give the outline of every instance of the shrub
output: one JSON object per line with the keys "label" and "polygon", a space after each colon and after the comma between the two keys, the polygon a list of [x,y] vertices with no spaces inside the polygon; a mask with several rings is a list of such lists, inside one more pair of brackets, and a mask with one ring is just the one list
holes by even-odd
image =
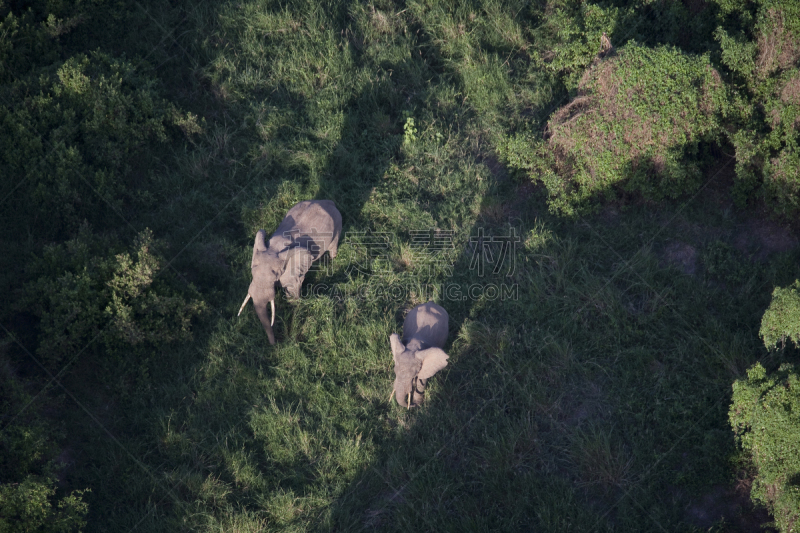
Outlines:
{"label": "shrub", "polygon": [[786,288],[776,287],[773,292],[771,304],[762,317],[760,335],[768,349],[775,348],[779,343],[784,346],[787,339],[792,341],[795,346],[800,346],[800,291],[800,280],[796,280],[794,284]]}
{"label": "shrub", "polygon": [[169,272],[161,272],[166,263],[159,251],[165,246],[154,238],[148,229],[140,233],[133,242],[132,253],[122,251],[114,236],[99,236],[92,233],[88,225],[83,225],[77,237],[63,244],[46,247],[41,257],[32,263],[30,270],[31,281],[25,287],[24,306],[40,318],[40,342],[37,353],[52,366],[69,354],[76,354],[95,340],[112,350],[127,345],[135,346],[144,343],[153,345],[191,339],[191,320],[206,311],[206,306],[192,286],[187,287],[188,299],[170,284]]}
{"label": "shrub", "polygon": [[[793,364],[783,363],[777,371],[768,375],[762,364],[758,363],[747,371],[747,379],[736,381],[733,385],[733,395],[729,418],[735,437],[756,470],[750,497],[755,501],[765,505],[775,518],[775,526],[782,532],[794,531],[800,517],[800,374]],[[790,339],[797,347],[800,343],[800,279],[787,288],[775,287],[771,304],[763,316],[760,333],[766,347],[772,349]]]}
{"label": "shrub", "polygon": [[28,476],[20,483],[12,483],[0,484],[0,530],[4,533],[24,533],[36,531],[42,533],[65,533],[81,530],[86,524],[84,518],[88,510],[88,505],[80,499],[85,491],[75,491],[55,502],[51,501],[55,493],[55,480],[51,478],[39,479],[33,476]]}
{"label": "shrub", "polygon": [[625,2],[595,3],[578,0],[551,0],[547,2],[546,14],[547,24],[536,30],[537,41],[546,47],[540,52],[542,68],[556,73],[569,91],[574,91],[580,85],[583,74],[593,63],[605,37],[615,44],[625,44],[631,39],[650,47],[669,45],[678,46],[683,50],[696,53],[706,51],[716,21],[705,2]]}
{"label": "shrub", "polygon": [[740,204],[757,194],[771,203],[778,214],[793,214],[800,208],[800,68],[800,4],[793,0],[759,0],[745,4],[728,0],[717,0],[721,7],[722,23],[715,34],[721,50],[721,62],[732,74],[735,92],[730,139],[736,150],[736,196]]}
{"label": "shrub", "polygon": [[[53,431],[40,419],[35,416],[22,419],[20,412],[34,401],[26,392],[24,385],[15,377],[3,359],[0,363],[0,418],[5,422],[0,433],[0,478],[3,482],[20,481],[30,472],[42,473],[42,466],[54,454]],[[6,348],[0,344],[0,349]]]}
{"label": "shrub", "polygon": [[96,51],[90,56],[78,55],[58,64],[38,70],[8,85],[5,90],[11,105],[0,107],[0,186],[5,195],[13,191],[13,199],[6,202],[7,216],[18,228],[51,239],[72,233],[84,218],[99,226],[128,202],[146,194],[144,176],[136,172],[133,162],[150,148],[167,140],[169,128],[182,129],[188,134],[201,131],[194,115],[180,113],[173,105],[159,97],[155,80],[139,74],[131,64]]}
{"label": "shrub", "polygon": [[[156,344],[191,339],[191,321],[207,309],[206,304],[200,299],[187,300],[181,295],[156,278],[166,266],[164,260],[158,253],[158,248],[164,244],[155,241],[151,232],[147,229],[135,237],[133,248],[136,254],[135,261],[128,252],[116,255],[112,277],[106,283],[110,290],[111,300],[103,311],[110,322],[112,339],[135,345],[145,342]],[[200,298],[191,285],[188,292]]]}
{"label": "shrub", "polygon": [[[593,4],[561,2],[550,18],[558,41],[542,58],[544,67],[558,73],[566,88],[578,95],[551,116],[543,139],[520,136],[499,149],[507,154],[508,165],[527,171],[548,188],[552,210],[570,214],[587,205],[589,199],[602,195],[613,197],[621,190],[638,192],[654,200],[690,192],[698,185],[702,145],[723,140],[733,145],[736,159],[734,195],[740,205],[756,198],[766,200],[778,214],[790,216],[800,211],[800,3],[793,0],[714,0],[710,3],[667,3],[660,7],[655,21],[646,20],[631,6],[602,8]],[[617,57],[607,53],[605,32],[613,39],[624,34],[619,28],[628,28],[647,42],[650,48],[632,42],[622,47]],[[594,57],[599,41],[605,60]],[[685,51],[712,51],[704,55],[688,55]],[[661,43],[680,44],[682,50]]]}
{"label": "shrub", "polygon": [[[6,1],[0,0],[0,84],[8,83],[21,74],[28,71],[36,65],[48,64],[57,60],[59,55],[58,48],[48,34],[48,29],[44,20],[30,9],[16,15],[7,5]],[[54,16],[53,23],[57,20]]]}
{"label": "shrub", "polygon": [[741,253],[727,243],[720,241],[714,241],[703,251],[702,258],[706,271],[709,276],[735,287],[741,286],[750,274],[748,265]]}
{"label": "shrub", "polygon": [[800,518],[800,375],[792,364],[784,364],[774,373],[768,376],[763,366],[759,363],[747,371],[747,379],[736,381],[733,386],[733,402],[729,412],[729,419],[738,443],[751,459],[757,472],[751,490],[751,498],[767,507],[774,517],[776,527],[783,533],[794,532]]}
{"label": "shrub", "polygon": [[597,4],[592,3],[565,1],[550,15],[548,25],[556,35],[556,41],[543,62],[543,67],[560,75],[568,89],[573,90],[578,87],[582,75],[592,63],[598,51],[598,45],[605,31],[615,27],[626,15],[630,15],[630,11],[615,7],[604,8]]}
{"label": "shrub", "polygon": [[[8,366],[0,365],[0,419],[4,421],[0,435],[0,517],[0,533],[39,532],[64,533],[79,530],[85,525],[84,518],[87,512],[87,504],[81,500],[86,490],[79,490],[55,499],[56,491],[55,473],[57,466],[52,459],[58,452],[56,441],[63,439],[64,434],[53,426],[57,425],[43,419],[32,405],[35,399],[25,392],[25,386]],[[0,344],[0,356],[6,348]]]}
{"label": "shrub", "polygon": [[[528,161],[545,161],[533,165],[537,176],[547,187],[553,208],[569,214],[598,194],[614,195],[614,187],[620,186],[629,191],[638,191],[650,198],[675,197],[696,187],[701,174],[695,162],[701,143],[714,141],[720,134],[720,115],[726,104],[726,92],[720,77],[710,65],[708,56],[689,56],[672,47],[647,48],[633,43],[595,64],[583,75],[576,98],[553,114],[549,122],[544,141],[528,149],[537,154]],[[510,163],[526,157],[518,155],[521,147],[512,143],[505,147],[505,154]]]}

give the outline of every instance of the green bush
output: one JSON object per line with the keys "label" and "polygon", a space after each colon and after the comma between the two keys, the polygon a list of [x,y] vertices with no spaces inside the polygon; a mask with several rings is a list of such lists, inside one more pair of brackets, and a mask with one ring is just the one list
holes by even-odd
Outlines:
{"label": "green bush", "polygon": [[48,64],[57,60],[59,56],[59,49],[57,45],[48,33],[48,29],[57,24],[58,19],[54,15],[51,19],[52,25],[48,27],[43,19],[44,13],[36,13],[31,9],[15,14],[10,8],[5,1],[0,0],[0,84],[6,84],[38,65]]}
{"label": "green bush", "polygon": [[778,214],[793,214],[800,208],[800,68],[800,4],[793,0],[760,0],[753,2],[736,2],[717,0],[721,7],[721,23],[715,34],[721,50],[721,62],[732,74],[734,94],[729,138],[736,150],[736,193],[738,202],[744,202],[756,195],[770,202]]}
{"label": "green bush", "polygon": [[103,224],[126,204],[147,195],[145,175],[133,164],[156,145],[167,141],[169,128],[191,134],[201,131],[194,115],[179,112],[173,105],[159,97],[155,80],[142,75],[129,63],[95,51],[90,56],[79,55],[37,71],[4,87],[3,92],[12,105],[0,107],[0,187],[5,194],[14,192],[6,205],[8,222],[18,230],[53,239],[72,234],[84,218],[97,225]]}
{"label": "green bush", "polygon": [[631,39],[649,47],[672,45],[691,53],[707,52],[716,19],[704,3],[634,1],[606,3],[594,3],[577,0],[550,0],[547,4],[547,24],[538,30],[537,41],[549,41],[545,52],[540,53],[543,68],[557,74],[568,90],[573,91],[579,87],[583,75],[596,59],[597,53],[604,48],[603,36],[616,45],[624,45]]}
{"label": "green bush", "polygon": [[[3,364],[0,368],[0,417],[5,422],[0,433],[0,478],[3,482],[20,481],[31,472],[43,474],[42,467],[55,452],[52,429],[40,419],[35,416],[22,418],[19,413],[34,400],[26,393],[24,385]],[[6,346],[0,345],[0,356],[5,350]]]}
{"label": "green bush", "polygon": [[31,532],[48,533],[66,533],[81,530],[86,524],[84,518],[88,510],[88,505],[80,499],[86,491],[74,491],[55,502],[52,501],[55,493],[55,480],[51,478],[39,479],[33,476],[28,476],[20,483],[12,483],[0,484],[0,533],[27,533]]}
{"label": "green bush", "polygon": [[[800,518],[800,374],[793,364],[783,363],[777,371],[768,375],[762,364],[758,363],[747,371],[747,379],[736,381],[733,386],[733,399],[729,414],[729,419],[738,443],[754,466],[756,472],[750,496],[754,501],[765,505],[775,518],[775,526],[782,532],[795,531],[795,526]],[[770,306],[763,315],[760,334],[767,348],[771,349],[790,340],[798,347],[800,339],[800,279],[787,288],[775,288]]]}
{"label": "green bush", "polygon": [[29,275],[33,280],[26,285],[23,306],[40,318],[40,342],[37,352],[48,364],[58,363],[67,355],[76,354],[91,342],[95,346],[101,345],[113,350],[125,345],[134,346],[144,343],[153,345],[191,339],[191,321],[208,309],[191,285],[188,299],[170,284],[170,273],[164,270],[166,262],[160,252],[164,244],[154,239],[151,232],[147,229],[136,237],[131,248],[132,253],[121,251],[114,235],[99,236],[92,233],[87,225],[83,225],[76,238],[63,244],[46,246],[41,257],[31,263]]}
{"label": "green bush", "polygon": [[768,349],[775,348],[778,344],[785,345],[787,339],[792,341],[795,346],[800,346],[800,292],[800,280],[796,280],[793,285],[785,288],[777,287],[773,291],[771,304],[762,317],[760,335]]}
{"label": "green bush", "polygon": [[711,277],[717,279],[734,287],[739,287],[746,281],[751,272],[748,264],[743,256],[734,248],[728,244],[722,241],[714,241],[703,251],[702,258],[707,274]]}
{"label": "green bush", "polygon": [[702,142],[714,142],[721,133],[720,117],[726,107],[726,90],[719,75],[711,66],[708,56],[692,56],[672,47],[648,48],[632,43],[587,69],[579,86],[578,96],[551,116],[544,141],[535,141],[526,148],[518,139],[508,143],[502,151],[510,165],[530,170],[547,187],[552,208],[570,214],[599,194],[613,195],[616,187],[639,192],[650,198],[675,197],[697,187],[701,173],[696,163]]}
{"label": "green bush", "polygon": [[[76,51],[94,50],[98,45],[113,50],[119,39],[130,32],[133,15],[147,8],[148,0],[133,2],[96,0],[18,1],[0,0],[0,85],[9,83],[14,80],[24,78],[30,73],[74,55]],[[141,41],[141,34],[136,35]]]}
{"label": "green bush", "polygon": [[[74,238],[84,220],[101,231],[118,225],[121,219],[136,220],[136,213],[153,206],[152,164],[161,154],[159,147],[201,131],[196,116],[182,112],[161,96],[161,82],[147,69],[99,50],[92,51],[87,43],[102,42],[123,15],[138,6],[101,0],[60,0],[56,2],[0,2],[0,124],[0,197],[3,203],[0,213],[0,298],[16,300],[20,293],[16,288],[32,280],[24,275],[28,259],[46,243],[61,243]],[[85,273],[74,271],[71,279],[63,279],[65,296],[75,296],[75,304],[88,308],[85,300],[99,298],[91,294],[95,287]],[[0,317],[7,319],[11,313],[25,309],[17,302],[0,310]],[[76,323],[69,328],[86,329],[86,324]],[[92,272],[103,265],[92,265]]]}
{"label": "green bush", "polygon": [[[544,137],[520,135],[500,148],[510,166],[526,171],[548,188],[552,210],[570,214],[579,211],[589,200],[603,195],[613,198],[621,190],[638,192],[651,199],[679,196],[697,188],[704,143],[730,143],[734,147],[736,179],[733,192],[739,205],[757,199],[765,200],[778,214],[791,216],[800,210],[800,3],[793,0],[715,0],[710,3],[667,3],[649,6],[658,15],[647,19],[630,4],[607,7],[564,0],[554,3],[548,26],[554,28],[547,36],[556,41],[539,58],[544,68],[556,72],[574,100],[551,115]],[[611,40],[635,37],[646,45],[630,42],[621,47],[617,58],[607,51]]]}
{"label": "green bush", "polygon": [[[0,367],[0,420],[4,420],[0,435],[0,532],[6,533],[27,532],[69,532],[79,530],[85,525],[84,519],[88,505],[81,500],[85,490],[74,491],[55,499],[56,491],[55,473],[58,467],[53,460],[59,450],[57,442],[63,439],[65,433],[59,430],[58,425],[43,419],[32,405],[35,399],[25,391],[26,385],[4,363]],[[0,356],[4,355],[6,345],[0,344]]]}
{"label": "green bush", "polygon": [[616,25],[630,11],[617,7],[605,8],[597,4],[582,2],[566,1],[553,11],[548,24],[556,35],[555,44],[546,56],[543,65],[546,69],[559,74],[568,88],[572,90],[576,89],[585,70],[591,65],[599,50],[602,35]]}
{"label": "green bush", "polygon": [[784,364],[774,373],[768,376],[763,366],[759,363],[748,371],[747,379],[736,381],[733,386],[733,402],[729,412],[729,419],[738,442],[751,459],[757,472],[751,490],[751,498],[767,507],[774,517],[776,527],[783,533],[795,531],[800,519],[800,375],[793,364]]}

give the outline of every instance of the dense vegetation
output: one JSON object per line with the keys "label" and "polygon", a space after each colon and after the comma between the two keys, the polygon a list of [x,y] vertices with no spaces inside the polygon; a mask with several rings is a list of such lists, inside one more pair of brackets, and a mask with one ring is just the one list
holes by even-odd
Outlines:
{"label": "dense vegetation", "polygon": [[[782,532],[796,527],[797,465],[783,443],[796,435],[799,248],[790,226],[800,208],[800,4],[789,0],[584,1],[572,0],[197,2],[74,0],[42,2],[0,0],[0,443],[0,531],[512,530],[577,531],[748,531],[771,519]],[[278,297],[277,346],[270,347],[252,310],[235,317],[249,281],[250,245],[257,229],[271,231],[294,203],[307,198],[332,198],[344,216],[344,236],[337,259],[309,276],[303,298],[293,303]],[[407,412],[388,402],[392,379],[389,337],[412,306],[433,297],[450,312],[449,366],[431,381],[424,407]]]}
{"label": "dense vegetation", "polygon": [[[738,441],[751,460],[755,473],[751,495],[753,499],[765,505],[775,517],[775,525],[782,531],[792,531],[800,518],[800,376],[793,364],[783,363],[776,372],[768,375],[762,364],[758,363],[747,372],[747,379],[737,380],[733,387],[733,400],[729,417]],[[787,341],[797,347],[800,340],[800,296],[797,291],[800,281],[796,280],[791,287],[775,287],[772,301],[762,320],[760,334],[767,349],[785,348]]]}
{"label": "dense vegetation", "polygon": [[800,378],[793,364],[783,364],[776,372],[767,377],[763,365],[757,364],[748,372],[746,380],[737,381],[734,385],[733,403],[730,414],[731,423],[743,448],[752,458],[757,474],[754,479],[751,497],[768,507],[775,519],[775,523],[780,531],[792,531],[800,518],[800,428],[800,418],[797,413],[800,406]]}

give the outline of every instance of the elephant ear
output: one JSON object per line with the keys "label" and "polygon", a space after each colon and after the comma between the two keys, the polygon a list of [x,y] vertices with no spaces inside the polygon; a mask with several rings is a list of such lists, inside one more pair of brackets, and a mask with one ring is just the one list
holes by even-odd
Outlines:
{"label": "elephant ear", "polygon": [[284,271],[279,274],[279,280],[281,284],[285,289],[290,298],[296,299],[300,297],[300,291],[305,275],[310,268],[313,261],[313,256],[307,249],[300,246],[296,246],[286,251],[285,259],[282,267]]}
{"label": "elephant ear", "polygon": [[262,229],[258,231],[256,235],[253,249],[253,253],[251,261],[251,269],[259,264],[257,260],[258,254],[263,253],[267,251],[266,236],[266,231]]}
{"label": "elephant ear", "polygon": [[422,365],[417,377],[421,380],[427,380],[439,371],[446,367],[448,358],[447,354],[442,350],[438,348],[430,348],[416,353],[416,357],[422,360]]}
{"label": "elephant ear", "polygon": [[299,246],[295,246],[286,252],[286,259],[283,273],[280,277],[299,278],[303,278],[310,268],[314,259],[313,254],[303,247]]}
{"label": "elephant ear", "polygon": [[392,334],[390,337],[390,341],[393,358],[394,360],[400,354],[404,352],[406,348],[402,343],[399,336],[396,334]]}

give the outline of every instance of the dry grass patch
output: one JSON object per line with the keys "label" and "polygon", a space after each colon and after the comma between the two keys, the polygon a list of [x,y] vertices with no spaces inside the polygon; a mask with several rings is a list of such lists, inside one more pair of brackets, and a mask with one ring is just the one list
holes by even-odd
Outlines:
{"label": "dry grass patch", "polygon": [[800,72],[798,72],[783,86],[780,92],[780,96],[783,103],[790,105],[800,105]]}
{"label": "dry grass patch", "polygon": [[771,8],[767,10],[766,15],[762,21],[762,31],[757,41],[758,57],[756,63],[757,73],[761,76],[767,76],[776,70],[782,70],[792,67],[800,57],[800,42],[787,27],[785,10]]}

